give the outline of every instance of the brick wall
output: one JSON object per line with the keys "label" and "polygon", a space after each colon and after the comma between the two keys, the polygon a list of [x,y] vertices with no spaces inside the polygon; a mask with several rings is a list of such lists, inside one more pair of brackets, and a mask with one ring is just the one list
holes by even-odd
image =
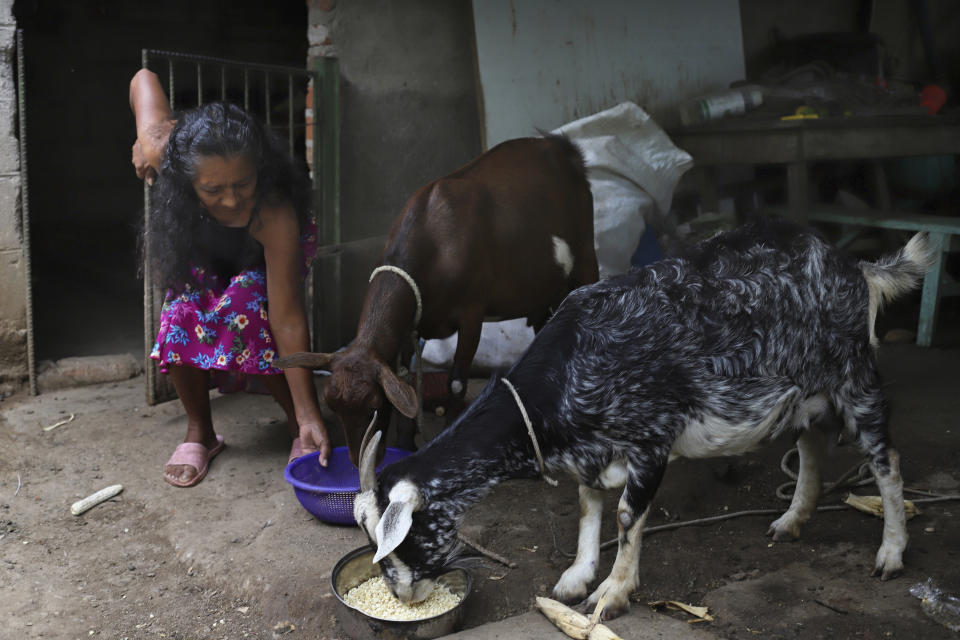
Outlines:
{"label": "brick wall", "polygon": [[20,184],[17,127],[18,112],[15,77],[16,71],[16,27],[12,14],[13,0],[0,0],[0,398],[10,393],[22,384],[27,375],[26,332],[26,276],[20,217]]}

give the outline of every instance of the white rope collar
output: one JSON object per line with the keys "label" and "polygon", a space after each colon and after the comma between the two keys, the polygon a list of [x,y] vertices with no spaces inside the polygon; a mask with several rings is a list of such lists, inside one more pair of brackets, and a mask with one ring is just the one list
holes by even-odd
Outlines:
{"label": "white rope collar", "polygon": [[[416,309],[413,328],[411,337],[416,355],[417,368],[416,375],[416,394],[418,399],[422,399],[422,350],[418,334],[418,327],[422,313],[422,300],[420,291],[413,278],[402,268],[390,265],[382,265],[373,270],[367,282],[371,282],[378,273],[385,272],[392,272],[404,279],[412,290],[416,301]],[[418,401],[418,407],[416,421],[418,433],[422,433],[422,402]],[[399,369],[399,353],[398,355],[398,371]]]}
{"label": "white rope collar", "polygon": [[545,466],[536,436],[533,427],[526,410],[513,384],[505,377],[500,379],[507,387],[511,393],[519,409],[527,429],[528,434],[532,442],[539,465],[541,474],[545,481],[552,486],[557,486],[558,482],[554,479],[546,475]]}
{"label": "white rope collar", "polygon": [[404,279],[413,291],[416,301],[416,312],[414,322],[415,329],[419,324],[422,313],[422,299],[419,289],[414,280],[406,271],[398,267],[390,265],[383,265],[374,269],[370,276],[368,282],[372,281],[377,274],[383,272],[392,272]]}

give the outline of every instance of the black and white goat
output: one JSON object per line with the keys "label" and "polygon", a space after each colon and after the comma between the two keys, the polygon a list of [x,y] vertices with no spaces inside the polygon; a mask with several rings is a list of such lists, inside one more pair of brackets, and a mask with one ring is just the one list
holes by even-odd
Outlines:
{"label": "black and white goat", "polygon": [[740,454],[782,434],[797,438],[800,462],[798,484],[789,509],[769,527],[774,539],[793,538],[814,510],[821,484],[818,468],[824,434],[810,425],[825,411],[834,411],[844,431],[868,458],[881,493],[884,510],[883,536],[873,571],[886,579],[900,573],[907,539],[898,455],[887,436],[887,412],[875,357],[874,319],[881,302],[914,287],[934,258],[925,234],[918,234],[901,250],[874,263],[856,262],[837,251],[811,231],[784,221],[769,220],[748,225],[705,242],[688,254],[575,290],[569,295],[520,360],[503,378],[494,377],[460,419],[418,452],[374,474],[375,446],[364,447],[361,465],[361,491],[355,502],[355,518],[378,549],[376,558],[391,589],[403,601],[418,601],[428,593],[433,579],[458,555],[457,528],[466,510],[502,480],[538,474],[538,446],[547,471],[567,471],[579,481],[580,518],[577,556],[553,589],[553,597],[570,603],[584,599],[598,571],[602,490],[623,488],[617,511],[619,550],[610,575],[589,595],[588,607],[607,594],[606,619],[625,613],[638,582],[638,554],[648,509],[670,459]]}

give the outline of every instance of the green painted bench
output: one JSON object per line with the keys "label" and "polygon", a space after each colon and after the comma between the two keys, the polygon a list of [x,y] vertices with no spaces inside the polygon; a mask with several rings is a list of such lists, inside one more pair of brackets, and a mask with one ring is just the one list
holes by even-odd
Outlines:
{"label": "green painted bench", "polygon": [[[917,344],[924,347],[931,346],[940,300],[944,297],[960,295],[960,283],[950,280],[944,269],[946,252],[960,249],[957,242],[960,237],[960,216],[956,217],[908,212],[897,212],[853,211],[839,207],[818,207],[807,211],[807,221],[861,227],[867,227],[911,231],[927,231],[933,246],[939,248],[936,261],[924,279],[917,335]],[[859,232],[853,231],[841,238],[836,244],[843,246],[849,243]]]}

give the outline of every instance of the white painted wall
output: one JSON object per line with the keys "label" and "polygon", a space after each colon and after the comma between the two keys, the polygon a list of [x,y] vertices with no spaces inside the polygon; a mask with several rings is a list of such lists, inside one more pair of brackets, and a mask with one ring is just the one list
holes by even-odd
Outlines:
{"label": "white painted wall", "polygon": [[486,148],[509,138],[535,135],[537,127],[546,130],[630,100],[644,108],[660,124],[667,128],[680,122],[675,114],[678,102],[711,91],[726,88],[730,83],[745,77],[739,0],[592,0],[583,3],[564,0],[474,0],[473,7]]}

